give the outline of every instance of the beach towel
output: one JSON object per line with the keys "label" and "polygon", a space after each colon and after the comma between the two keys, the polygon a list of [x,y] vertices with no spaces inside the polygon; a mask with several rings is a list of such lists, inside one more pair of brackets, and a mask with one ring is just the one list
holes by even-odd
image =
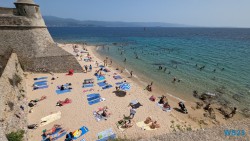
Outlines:
{"label": "beach towel", "polygon": [[47,84],[47,80],[43,80],[45,81],[40,81],[34,82],[34,85],[45,84]]}
{"label": "beach towel", "polygon": [[57,120],[61,118],[61,112],[59,111],[56,113],[52,114],[45,117],[41,118],[41,122],[40,127],[44,126]]}
{"label": "beach towel", "polygon": [[96,83],[98,84],[98,86],[102,87],[106,85],[107,83],[106,84],[103,80],[103,82]]}
{"label": "beach towel", "polygon": [[67,89],[63,90],[56,90],[57,95],[58,94],[62,94],[66,93],[71,92],[71,89]]}
{"label": "beach towel", "polygon": [[34,80],[41,80],[49,78],[47,77],[41,77],[37,78],[34,78]]}
{"label": "beach towel", "polygon": [[170,108],[165,108],[164,109],[163,104],[159,104],[157,101],[156,105],[162,109],[162,110],[166,112],[170,112],[172,109],[173,108],[168,109]]}
{"label": "beach towel", "polygon": [[88,84],[83,84],[83,88],[87,88],[92,87],[95,85],[92,83]]}
{"label": "beach towel", "polygon": [[[87,133],[89,130],[87,127],[84,126],[80,128],[81,129],[76,130],[73,132],[71,133],[73,133],[73,137],[71,137],[74,141],[75,140]],[[70,136],[70,134],[68,135]]]}
{"label": "beach towel", "polygon": [[108,129],[97,134],[97,135],[98,140],[96,141],[101,141],[114,140],[116,138],[116,134],[113,132],[111,128],[109,129]]}
{"label": "beach towel", "polygon": [[34,87],[33,90],[43,89],[48,88],[48,85],[42,85],[44,86]]}
{"label": "beach towel", "polygon": [[150,126],[150,124],[145,124],[144,121],[140,121],[142,122],[138,122],[135,124],[143,130],[150,130],[148,131],[152,130],[156,130],[156,127],[155,129],[151,129]]}
{"label": "beach towel", "polygon": [[121,79],[123,78],[119,75],[117,75],[112,77],[115,79]]}
{"label": "beach towel", "polygon": [[93,114],[97,122],[102,121],[100,120],[105,120],[106,118],[99,114],[95,111],[94,110]]}
{"label": "beach towel", "polygon": [[89,101],[88,102],[89,106],[90,105],[96,104],[100,102],[105,101],[105,98],[100,98],[102,97],[98,98],[97,98],[93,100]]}
{"label": "beach towel", "polygon": [[112,85],[108,84],[110,85],[107,85],[101,88],[104,89],[108,89],[112,87]]}
{"label": "beach towel", "polygon": [[64,131],[64,132],[60,134],[58,133],[57,133],[52,136],[53,140],[54,141],[66,135],[67,133],[67,131]]}
{"label": "beach towel", "polygon": [[136,109],[140,107],[140,106],[144,106],[136,100],[132,100],[130,103],[131,107],[135,108]]}

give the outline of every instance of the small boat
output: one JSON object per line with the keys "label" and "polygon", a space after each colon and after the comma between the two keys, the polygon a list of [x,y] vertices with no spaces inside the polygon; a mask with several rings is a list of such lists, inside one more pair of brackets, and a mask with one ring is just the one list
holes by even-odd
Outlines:
{"label": "small boat", "polygon": [[205,94],[209,96],[216,96],[216,94],[214,93],[206,92]]}

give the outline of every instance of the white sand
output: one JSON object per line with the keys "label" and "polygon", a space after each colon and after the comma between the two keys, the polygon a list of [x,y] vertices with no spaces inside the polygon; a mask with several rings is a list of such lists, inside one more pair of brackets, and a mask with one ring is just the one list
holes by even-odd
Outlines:
{"label": "white sand", "polygon": [[[148,92],[133,79],[127,78],[129,76],[126,72],[121,75],[131,84],[132,88],[125,97],[119,97],[112,91],[115,91],[115,83],[123,80],[113,80],[113,72],[120,73],[113,69],[109,73],[105,73],[105,76],[108,83],[113,85],[113,87],[109,89],[103,90],[97,85],[97,81],[94,75],[95,70],[100,68],[96,68],[95,61],[102,62],[92,50],[96,47],[87,46],[89,52],[94,59],[94,62],[89,62],[79,61],[82,66],[92,64],[93,68],[92,72],[84,73],[76,73],[72,76],[67,76],[64,74],[54,74],[55,77],[59,77],[55,80],[51,80],[52,76],[51,74],[27,74],[27,80],[28,100],[39,98],[44,95],[48,98],[40,102],[33,108],[33,112],[28,115],[28,122],[31,124],[40,122],[41,118],[56,112],[61,111],[61,118],[45,126],[29,131],[30,141],[38,141],[42,139],[41,135],[43,129],[50,129],[55,124],[62,124],[63,127],[69,131],[73,131],[83,126],[87,126],[90,132],[79,138],[79,140],[83,138],[87,141],[93,141],[97,139],[97,134],[106,129],[112,128],[115,133],[120,137],[135,138],[140,138],[150,137],[155,135],[159,135],[173,131],[173,128],[169,127],[174,124],[170,121],[174,121],[175,128],[178,132],[177,126],[179,125],[185,127],[191,126],[193,130],[201,128],[198,120],[203,119],[208,125],[201,124],[202,128],[213,126],[212,120],[203,116],[204,111],[202,109],[196,110],[191,109],[191,106],[195,106],[194,102],[186,101],[185,104],[190,114],[185,115],[173,109],[171,112],[163,112],[156,104],[156,102],[151,102],[148,98],[152,95],[159,96],[160,95],[156,90],[154,93]],[[122,132],[117,128],[115,123],[119,120],[122,119],[124,114],[128,116],[130,108],[128,105],[130,101],[137,99],[143,106],[137,109],[137,112],[133,120],[134,124],[144,120],[149,116],[160,123],[161,127],[159,129],[150,131],[142,130],[135,125],[132,127]],[[112,114],[107,120],[96,122],[92,112],[103,106],[108,106],[109,110]],[[49,88],[40,90],[32,91],[33,78],[40,77],[43,76],[48,76]],[[99,94],[107,100],[90,106],[87,101],[87,94],[91,93],[101,93]],[[94,78],[95,82],[94,91],[83,93],[82,83],[84,79],[88,79],[89,78]],[[57,95],[55,91],[58,85],[66,84],[64,83],[72,83],[73,88],[72,92],[59,95]],[[58,100],[63,100],[66,98],[72,99],[72,103],[59,107],[55,106]],[[172,108],[178,107],[178,100],[173,97],[166,95]],[[65,45],[61,44],[60,46],[67,51],[75,55],[73,52],[72,45],[68,44]],[[217,120],[221,123],[226,123],[218,113]],[[62,137],[57,141],[63,141],[66,137]],[[79,50],[81,50],[81,46],[79,44]],[[63,62],[66,64],[71,62]]]}

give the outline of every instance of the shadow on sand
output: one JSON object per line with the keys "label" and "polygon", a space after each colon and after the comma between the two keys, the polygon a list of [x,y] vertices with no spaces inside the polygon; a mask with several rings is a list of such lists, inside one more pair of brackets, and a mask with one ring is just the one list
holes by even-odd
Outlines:
{"label": "shadow on sand", "polygon": [[112,92],[116,94],[116,96],[121,97],[125,97],[126,96],[126,92],[122,91],[114,91]]}
{"label": "shadow on sand", "polygon": [[176,108],[172,108],[175,110],[181,113],[185,113],[180,109],[175,107]]}

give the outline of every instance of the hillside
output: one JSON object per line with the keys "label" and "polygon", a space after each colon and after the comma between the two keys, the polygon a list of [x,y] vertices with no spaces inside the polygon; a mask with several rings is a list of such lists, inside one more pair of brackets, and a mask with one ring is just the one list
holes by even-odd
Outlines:
{"label": "hillside", "polygon": [[48,27],[188,27],[187,25],[175,24],[171,23],[153,22],[124,22],[116,21],[118,22],[104,21],[83,21],[72,19],[68,19],[51,16],[45,16],[43,17],[45,21],[45,22]]}

